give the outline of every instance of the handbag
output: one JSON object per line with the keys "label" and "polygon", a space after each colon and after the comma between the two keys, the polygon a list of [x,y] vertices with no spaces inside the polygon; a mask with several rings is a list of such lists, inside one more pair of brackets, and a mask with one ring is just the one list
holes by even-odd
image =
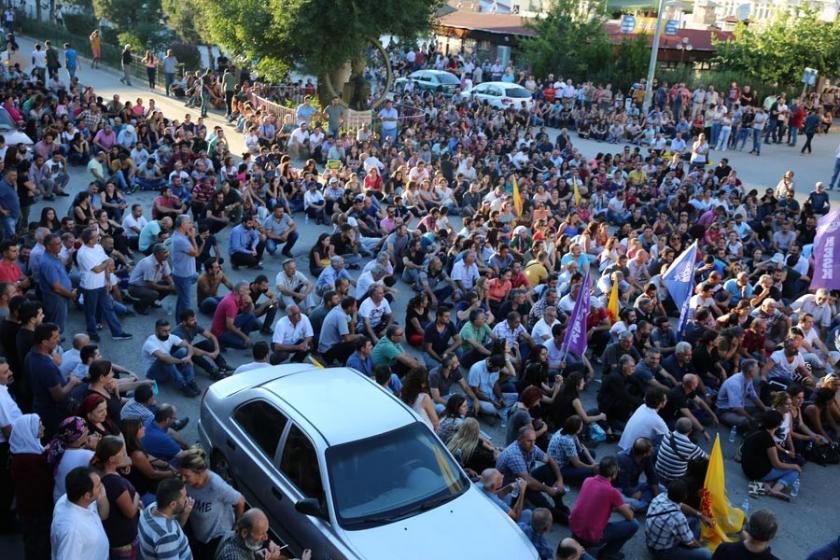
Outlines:
{"label": "handbag", "polygon": [[589,430],[590,440],[594,442],[599,443],[606,441],[607,435],[605,431],[596,423],[591,423]]}

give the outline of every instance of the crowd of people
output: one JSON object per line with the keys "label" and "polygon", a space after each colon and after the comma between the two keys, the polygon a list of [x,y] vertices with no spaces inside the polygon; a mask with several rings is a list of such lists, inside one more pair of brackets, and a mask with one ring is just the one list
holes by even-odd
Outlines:
{"label": "crowd of people", "polygon": [[[642,98],[604,106],[591,84],[545,81],[570,118],[557,121],[514,107],[503,111],[433,93],[410,92],[379,110],[380,128],[346,129],[347,109],[337,97],[321,110],[308,98],[284,121],[249,104],[249,81],[232,67],[200,81],[224,83],[228,122],[243,134],[247,151],[238,162],[230,153],[224,127],[166,116],[149,100],[106,99],[74,80],[69,88],[11,66],[2,81],[4,108],[36,141],[31,147],[1,143],[0,206],[2,233],[0,272],[0,512],[3,528],[22,531],[27,558],[254,558],[282,558],[280,548],[268,539],[268,519],[211,469],[205,454],[178,435],[187,422],[171,404],[156,401],[157,385],[171,384],[190,399],[199,395],[197,369],[213,380],[272,364],[306,361],[354,367],[402,399],[440,438],[490,499],[519,524],[544,559],[623,558],[622,546],[640,530],[654,558],[766,558],[778,523],[768,510],[750,515],[742,541],[722,545],[713,553],[699,541],[699,525],[712,522],[700,502],[711,432],[725,425],[731,442],[743,437],[741,464],[752,494],[795,499],[806,462],[832,462],[840,435],[834,338],[839,324],[836,291],[809,289],[816,221],[830,210],[830,197],[820,182],[800,205],[793,171],[763,191],[746,189],[725,158],[709,167],[707,153],[727,149],[725,126],[681,132],[666,124],[711,111],[731,116],[757,99],[747,88],[698,108],[669,95],[641,120]],[[586,138],[586,119],[599,113],[653,130],[653,141],[586,158],[574,145],[571,130]],[[106,324],[113,340],[133,344],[121,317],[155,314],[155,331],[139,344],[143,370],[136,373],[101,354],[98,342]],[[662,280],[663,272],[694,242],[699,254],[687,325],[676,332],[677,309]],[[587,351],[579,354],[563,345],[571,311],[588,297]],[[298,222],[312,222],[322,232],[301,252]],[[779,98],[771,138],[781,137],[790,118]],[[555,522],[569,527],[572,536],[551,547],[546,536]],[[49,205],[32,217],[33,204],[72,196],[67,213]],[[254,361],[234,368],[229,349],[251,349]],[[224,272],[243,268],[254,271],[253,280],[233,283]],[[85,332],[67,332],[68,313],[84,316]],[[505,441],[494,441],[482,431],[482,423],[503,427]],[[71,165],[86,177],[84,189],[68,188]],[[618,452],[597,458],[595,445],[616,442]],[[139,202],[138,190],[158,192],[149,209]],[[830,558],[837,545],[831,542],[810,559]],[[401,118],[406,105],[419,109],[420,118]],[[571,486],[580,487],[574,503],[563,497]],[[439,63],[418,61],[416,52],[405,68]],[[553,138],[549,125],[568,125]],[[618,134],[621,145],[639,139]]]}

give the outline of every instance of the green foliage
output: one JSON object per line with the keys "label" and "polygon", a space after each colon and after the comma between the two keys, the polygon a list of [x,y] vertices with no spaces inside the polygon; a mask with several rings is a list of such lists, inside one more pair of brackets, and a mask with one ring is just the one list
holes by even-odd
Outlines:
{"label": "green foliage", "polygon": [[204,43],[203,38],[207,33],[205,21],[201,16],[197,4],[197,0],[161,0],[161,7],[166,17],[168,26],[174,29],[179,38],[185,43],[200,44]]}
{"label": "green foliage", "polygon": [[131,45],[133,52],[137,55],[143,56],[142,54],[146,49],[145,43],[139,35],[132,31],[125,31],[118,34],[119,45],[123,47],[126,45]]}
{"label": "green foliage", "polygon": [[81,36],[88,36],[98,25],[98,21],[96,17],[91,13],[70,14],[66,14],[63,16],[64,24],[69,32]]}
{"label": "green foliage", "polygon": [[158,24],[162,12],[160,0],[93,0],[93,5],[97,17],[107,19],[122,30],[135,29],[139,24],[144,23]]}
{"label": "green foliage", "polygon": [[641,77],[646,75],[649,64],[651,49],[650,36],[643,34],[637,34],[629,38],[625,37],[615,48],[615,55],[608,66],[608,71],[612,78],[604,78],[613,80],[613,85],[625,91],[634,83],[638,82]]}
{"label": "green foliage", "polygon": [[235,53],[257,60],[262,71],[278,75],[299,64],[317,75],[330,74],[347,62],[362,55],[369,40],[387,34],[403,37],[416,36],[419,32],[430,29],[435,12],[442,0],[381,0],[360,2],[355,0],[195,0],[208,24],[209,35],[212,39]]}
{"label": "green foliage", "polygon": [[578,80],[592,78],[592,69],[604,68],[612,58],[611,46],[604,28],[605,18],[604,14],[605,4],[604,0],[597,0],[589,3],[590,11],[582,14],[580,8],[581,4],[574,0],[557,0],[545,17],[529,24],[536,36],[523,39],[520,44],[521,55],[538,76],[545,77],[552,72],[556,76]]}
{"label": "green foliage", "polygon": [[192,44],[177,43],[169,44],[169,47],[178,61],[185,66],[185,70],[189,71],[199,69],[201,60],[199,52],[196,46]]}
{"label": "green foliage", "polygon": [[822,21],[814,10],[803,8],[791,8],[791,12],[777,16],[773,21],[760,27],[747,26],[740,22],[731,40],[715,42],[717,62],[728,69],[742,72],[751,79],[756,79],[777,87],[792,87],[798,84],[805,66],[815,68],[823,75],[834,76],[840,72],[840,20],[830,23]]}

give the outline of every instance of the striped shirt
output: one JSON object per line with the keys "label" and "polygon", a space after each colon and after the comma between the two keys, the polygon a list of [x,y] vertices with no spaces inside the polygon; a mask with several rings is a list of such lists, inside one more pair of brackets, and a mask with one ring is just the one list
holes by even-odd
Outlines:
{"label": "striped shirt", "polygon": [[192,560],[193,556],[186,536],[177,520],[173,518],[168,518],[157,513],[156,503],[153,503],[143,510],[140,516],[138,531],[140,556],[146,560],[166,560],[170,559],[187,560]]}
{"label": "striped shirt", "polygon": [[660,478],[664,481],[670,481],[682,478],[686,474],[688,463],[692,460],[699,457],[707,458],[707,454],[698,446],[691,441],[686,435],[674,431],[663,438],[660,444],[655,469]]}

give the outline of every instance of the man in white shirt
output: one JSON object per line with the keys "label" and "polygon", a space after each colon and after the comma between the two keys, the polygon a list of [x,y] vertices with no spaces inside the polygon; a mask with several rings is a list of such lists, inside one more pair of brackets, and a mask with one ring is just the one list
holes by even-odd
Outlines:
{"label": "man in white shirt", "polygon": [[382,134],[383,140],[390,139],[392,144],[396,142],[398,134],[398,111],[395,109],[391,100],[387,100],[384,108],[379,113],[382,129]]}
{"label": "man in white shirt", "polygon": [[375,344],[386,330],[393,322],[393,316],[392,311],[388,302],[384,295],[384,287],[380,285],[374,285],[370,291],[370,295],[359,305],[357,332],[365,334],[370,337]]}
{"label": "man in white shirt", "polygon": [[552,339],[552,330],[555,325],[560,325],[560,323],[557,319],[557,310],[555,306],[550,305],[545,308],[543,317],[535,324],[530,335],[537,345],[542,345]]}
{"label": "man in white shirt", "polygon": [[287,307],[294,304],[299,304],[307,311],[314,307],[316,303],[313,293],[314,287],[314,283],[302,273],[296,269],[296,263],[293,258],[289,258],[282,263],[283,269],[275,276],[275,283],[279,297],[282,301],[283,305]]}
{"label": "man in white shirt", "polygon": [[132,335],[124,331],[115,313],[113,301],[110,294],[111,279],[110,275],[114,268],[114,261],[109,258],[99,243],[100,236],[97,230],[92,228],[87,228],[82,233],[83,246],[78,249],[76,256],[77,265],[81,273],[80,286],[82,293],[87,332],[92,340],[99,342],[100,338],[97,332],[97,316],[102,316],[107,324],[114,340],[131,340]]}
{"label": "man in white shirt", "polygon": [[295,155],[292,157],[308,157],[309,153],[309,138],[310,134],[308,128],[308,124],[305,122],[301,122],[299,127],[293,130],[289,138],[289,153]]}
{"label": "man in white shirt", "polygon": [[61,363],[59,367],[61,374],[66,378],[74,371],[76,367],[82,363],[80,353],[81,349],[90,344],[90,337],[84,333],[78,333],[73,336],[71,348],[63,352]]}
{"label": "man in white shirt", "polygon": [[109,542],[103,526],[101,517],[108,517],[109,503],[99,475],[88,467],[77,467],[68,473],[65,479],[66,494],[61,496],[54,509],[50,537],[53,559],[68,559],[107,560],[109,556]]}
{"label": "man in white shirt", "polygon": [[476,256],[474,251],[468,251],[461,260],[456,262],[453,266],[451,278],[456,284],[460,293],[463,294],[472,289],[479,276],[478,268],[475,261]]}
{"label": "man in white shirt", "polygon": [[264,368],[270,366],[269,359],[269,345],[264,341],[257,341],[252,348],[252,354],[254,361],[240,365],[234,370],[234,374],[240,374],[249,371]]}
{"label": "man in white shirt", "polygon": [[161,383],[171,378],[183,394],[189,397],[199,396],[201,392],[194,380],[195,375],[192,361],[193,349],[189,343],[172,333],[170,323],[165,319],[158,319],[155,324],[155,333],[147,338],[141,349],[141,356],[147,378],[155,380]]}
{"label": "man in white shirt", "polygon": [[272,338],[272,354],[269,362],[273,365],[285,362],[291,359],[292,362],[302,362],[311,348],[314,332],[308,317],[302,313],[300,307],[293,303],[286,307],[287,315],[278,320],[274,327],[274,332]]}
{"label": "man in white shirt", "polygon": [[669,433],[667,425],[658,412],[667,404],[667,394],[664,390],[657,388],[651,388],[646,391],[644,403],[638,407],[628,421],[618,444],[620,450],[629,452],[638,438],[645,438],[657,445],[661,438]]}

